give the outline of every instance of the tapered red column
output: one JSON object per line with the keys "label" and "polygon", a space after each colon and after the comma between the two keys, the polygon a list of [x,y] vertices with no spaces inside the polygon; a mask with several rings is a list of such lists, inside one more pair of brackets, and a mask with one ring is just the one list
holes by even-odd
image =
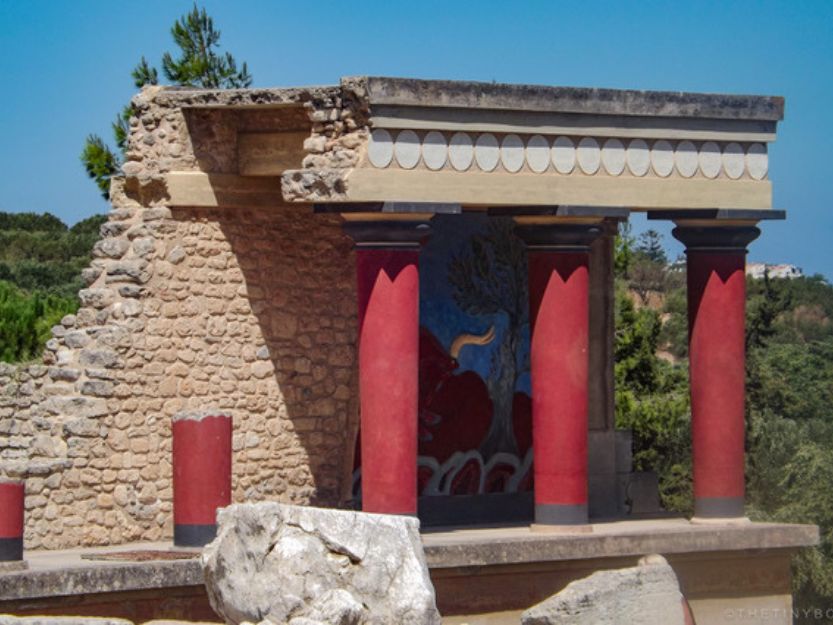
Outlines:
{"label": "tapered red column", "polygon": [[420,242],[428,233],[428,225],[424,221],[352,222],[345,223],[345,230],[356,242],[357,281],[359,317],[359,374],[362,487],[362,509],[367,512],[416,515],[417,511],[417,450],[419,287],[418,259]]}
{"label": "tapered red column", "polygon": [[172,426],[172,446],[174,513],[174,544],[178,546],[204,546],[216,537],[216,510],[231,504],[232,422],[231,416],[211,412],[199,413],[184,412],[174,416]]}
{"label": "tapered red column", "polygon": [[715,227],[694,227],[678,226],[672,234],[686,245],[689,330],[689,347],[695,517],[701,519],[743,518],[744,514],[745,354],[745,247],[761,233],[753,226]]}
{"label": "tapered red column", "polygon": [[23,559],[24,513],[24,503],[25,485],[24,481],[8,480],[0,480],[0,562],[19,561]]}
{"label": "tapered red column", "polygon": [[527,242],[531,331],[531,369],[533,428],[535,520],[537,525],[560,526],[579,526],[588,524],[588,441],[589,273],[590,243],[603,231],[599,225],[520,225],[516,231]]}

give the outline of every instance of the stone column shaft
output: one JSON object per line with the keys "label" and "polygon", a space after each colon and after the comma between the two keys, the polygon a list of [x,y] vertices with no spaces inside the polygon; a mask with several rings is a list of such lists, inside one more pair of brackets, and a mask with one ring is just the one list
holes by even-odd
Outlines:
{"label": "stone column shaft", "polygon": [[182,413],[174,417],[172,427],[174,518],[174,544],[178,546],[203,546],[216,537],[216,510],[231,504],[232,420],[230,416],[211,413],[202,414]]}
{"label": "stone column shaft", "polygon": [[603,231],[599,225],[519,225],[516,232],[526,241],[528,249],[531,334],[531,363],[536,525],[579,526],[588,524],[588,468],[587,463],[588,425],[589,311],[589,271],[590,243]]}
{"label": "stone column shaft", "polygon": [[344,229],[356,242],[357,282],[359,317],[359,372],[362,491],[362,509],[367,512],[415,515],[417,511],[419,273],[418,264],[420,240],[429,233],[426,222],[401,221],[381,222],[347,221]]}
{"label": "stone column shaft", "polygon": [[0,480],[0,562],[19,561],[23,559],[24,511],[25,483],[22,481]]}
{"label": "stone column shaft", "polygon": [[745,264],[746,246],[759,235],[759,229],[749,226],[713,227],[694,227],[678,226],[673,232],[674,236],[686,245],[689,330],[689,347],[695,517],[702,519],[725,518],[740,518],[744,516],[745,352]]}

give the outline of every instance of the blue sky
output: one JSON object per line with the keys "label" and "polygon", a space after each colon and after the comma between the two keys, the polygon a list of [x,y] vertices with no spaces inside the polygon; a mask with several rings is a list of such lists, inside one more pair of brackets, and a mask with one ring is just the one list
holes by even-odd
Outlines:
{"label": "blue sky", "polygon": [[[249,63],[256,87],[335,83],[340,76],[366,74],[579,86],[785,95],[787,114],[769,154],[775,206],[789,211],[786,223],[764,223],[764,235],[751,247],[750,260],[793,263],[833,280],[833,158],[833,1],[653,2],[508,2],[290,2],[239,0],[203,2],[221,30],[223,48]],[[0,1],[0,138],[0,211],[51,211],[70,223],[108,208],[79,165],[78,155],[88,132],[110,137],[110,122],[134,92],[129,73],[143,54],[157,66],[164,51],[173,49],[169,26],[192,5],[179,0],[107,1]],[[681,249],[666,235],[672,257]],[[635,219],[635,232],[647,227],[644,219]]]}

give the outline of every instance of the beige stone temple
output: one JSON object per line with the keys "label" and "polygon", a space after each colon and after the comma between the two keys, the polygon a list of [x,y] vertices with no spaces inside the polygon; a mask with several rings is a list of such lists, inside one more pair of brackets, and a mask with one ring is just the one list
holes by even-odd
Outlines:
{"label": "beige stone temple", "polygon": [[[748,244],[785,212],[773,207],[767,158],[785,102],[775,97],[631,91],[359,77],[332,86],[215,91],[149,86],[134,98],[126,164],[111,188],[112,210],[87,271],[81,309],[54,328],[42,365],[0,370],[0,471],[26,480],[26,549],[42,551],[172,539],[171,418],[190,411],[216,411],[233,418],[232,499],[237,502],[267,500],[420,515],[425,525],[457,526],[456,531],[425,530],[424,541],[440,610],[448,623],[517,622],[516,613],[594,570],[632,565],[646,553],[662,553],[674,568],[698,624],[791,623],[790,560],[797,549],[817,543],[815,526],[750,523],[743,514],[743,353],[722,348],[743,335],[743,256]],[[451,458],[426,458],[418,449],[452,413],[426,410],[416,376],[418,317],[396,311],[425,284],[447,278],[416,269],[418,256],[441,231],[452,240],[457,219],[509,222],[530,259],[528,353],[531,384],[519,373],[508,399],[531,401],[532,431],[517,424],[489,454],[460,447]],[[672,222],[688,250],[693,331],[692,392],[694,416],[696,518],[692,521],[633,509],[634,489],[645,489],[644,477],[632,473],[628,433],[614,429],[612,374],[612,238],[618,223],[637,211]],[[458,376],[477,348],[496,349],[503,329],[485,317],[454,350],[440,329],[432,329]],[[52,594],[83,591],[100,603],[138,601],[168,588],[145,581],[120,586],[117,602],[106,584],[86,578]],[[33,605],[47,600],[32,585],[0,592],[0,612],[24,598]],[[187,568],[170,586],[197,602],[202,595],[195,572]],[[419,275],[417,285],[396,285],[398,267],[410,264]],[[492,375],[474,364],[498,414]],[[503,530],[474,527],[507,511]],[[379,287],[382,274],[394,284],[392,294]],[[360,337],[359,318],[375,330]]]}

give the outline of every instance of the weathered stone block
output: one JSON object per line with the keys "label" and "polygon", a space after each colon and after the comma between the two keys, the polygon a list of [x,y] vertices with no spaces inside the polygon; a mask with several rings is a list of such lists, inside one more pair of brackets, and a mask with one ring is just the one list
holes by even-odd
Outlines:
{"label": "weathered stone block", "polygon": [[521,619],[522,625],[617,625],[621,623],[632,625],[684,625],[685,620],[682,595],[674,572],[663,557],[654,555],[641,559],[639,567],[597,572],[583,579],[572,582],[563,590],[524,612]]}
{"label": "weathered stone block", "polygon": [[139,284],[144,284],[150,279],[151,275],[147,261],[141,260],[125,260],[112,263],[108,268],[106,280],[107,283],[120,282],[133,282]]}
{"label": "weathered stone block", "polygon": [[84,347],[89,344],[91,340],[86,331],[80,330],[69,332],[64,336],[64,341],[67,347],[75,349]]}
{"label": "weathered stone block", "polygon": [[116,351],[108,349],[86,349],[80,352],[80,363],[85,366],[109,368],[117,368],[124,365],[122,359]]}
{"label": "weathered stone block", "polygon": [[115,299],[115,294],[112,290],[103,288],[88,288],[79,291],[79,296],[82,306],[87,306],[96,309],[101,309],[113,303]]}
{"label": "weathered stone block", "polygon": [[98,241],[93,248],[93,255],[97,257],[105,257],[115,259],[122,258],[129,248],[129,242],[121,238],[105,238]]}
{"label": "weathered stone block", "polygon": [[209,596],[214,609],[230,623],[266,620],[275,623],[311,621],[361,624],[438,625],[440,621],[419,535],[419,522],[413,518],[284,505],[275,503],[233,505],[220,511],[218,537],[204,550],[202,559]]}

